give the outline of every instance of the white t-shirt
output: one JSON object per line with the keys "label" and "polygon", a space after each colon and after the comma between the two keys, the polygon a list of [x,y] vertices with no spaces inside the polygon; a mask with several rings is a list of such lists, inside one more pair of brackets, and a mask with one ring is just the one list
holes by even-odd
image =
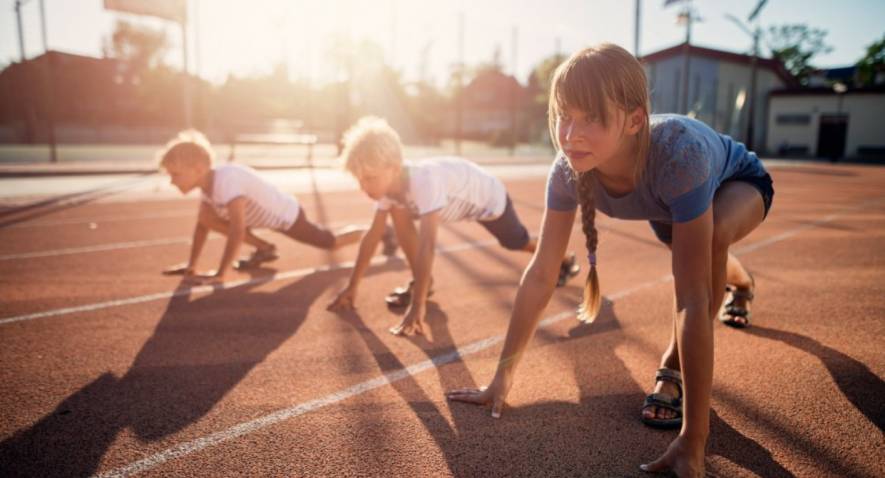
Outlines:
{"label": "white t-shirt", "polygon": [[430,212],[439,211],[441,222],[453,222],[461,220],[491,221],[501,216],[506,206],[506,189],[501,181],[483,170],[473,162],[457,157],[425,159],[418,163],[404,162],[403,167],[408,180],[404,203],[386,196],[377,202],[377,209],[388,210],[393,206],[404,207],[410,210],[413,217],[419,217]]}
{"label": "white t-shirt", "polygon": [[300,207],[298,201],[292,196],[284,193],[262,178],[252,169],[246,166],[235,164],[225,164],[214,168],[214,177],[211,198],[204,193],[202,200],[210,205],[221,218],[230,219],[226,204],[238,197],[245,197],[245,218],[246,226],[252,228],[267,228],[279,230],[286,230],[290,228],[298,216]]}

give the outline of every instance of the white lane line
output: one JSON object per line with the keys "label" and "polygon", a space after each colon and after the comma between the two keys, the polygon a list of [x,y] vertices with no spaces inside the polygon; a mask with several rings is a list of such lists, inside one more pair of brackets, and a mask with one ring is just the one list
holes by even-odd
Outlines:
{"label": "white lane line", "polygon": [[[0,255],[0,261],[7,260],[15,260],[78,254],[83,253],[90,253],[144,247],[184,243],[189,244],[191,240],[191,236],[182,236],[173,238],[164,238],[152,240],[134,241],[102,244],[96,245],[39,251]],[[266,236],[278,231],[265,230],[263,229],[252,232],[258,236]],[[351,223],[339,221],[326,226],[331,228],[335,228],[351,224]],[[213,233],[206,239],[211,240],[223,238],[225,236]]]}
{"label": "white lane line", "polygon": [[[114,307],[137,304],[186,295],[203,293],[215,290],[226,290],[243,286],[260,284],[304,276],[319,272],[326,272],[352,268],[354,263],[349,262],[314,268],[305,268],[288,271],[268,276],[229,282],[219,285],[209,285],[197,286],[183,289],[121,299],[66,308],[57,309],[5,318],[0,319],[0,325],[43,318],[97,310]],[[436,249],[439,254],[448,254],[464,250],[489,247],[498,244],[497,240],[489,240],[463,243]],[[376,256],[370,263],[374,265],[386,262],[389,258],[382,256]]]}
{"label": "white lane line", "polygon": [[100,224],[110,222],[128,221],[150,219],[177,217],[196,216],[193,211],[173,211],[169,212],[157,213],[132,216],[109,216],[86,219],[80,218],[62,219],[51,221],[47,221],[28,223],[21,223],[9,226],[7,229],[17,229],[33,227],[46,227],[64,225],[91,224],[91,223]]}
{"label": "white lane line", "polygon": [[[308,401],[232,427],[192,441],[186,442],[141,460],[96,476],[98,478],[125,477],[146,471],[170,460],[184,456],[237,437],[251,433],[271,425],[308,413],[416,375],[420,373],[452,362],[487,349],[499,343],[505,338],[502,334],[471,343],[446,354],[439,355],[427,360],[382,375],[320,398]],[[547,318],[545,322],[552,323],[574,316],[574,312],[566,311]]]}
{"label": "white lane line", "polygon": [[25,259],[85,253],[100,252],[114,250],[135,248],[184,243],[186,244],[190,243],[191,238],[189,237],[181,237],[114,243],[91,246],[69,248],[14,254],[0,255],[0,261]]}
{"label": "white lane line", "polygon": [[[467,345],[447,354],[440,355],[404,368],[399,369],[328,395],[296,405],[200,438],[186,442],[130,464],[93,477],[98,478],[131,476],[151,469],[163,463],[256,431],[271,425],[308,413],[415,375],[487,349],[503,341],[504,335],[496,335]],[[848,212],[865,207],[876,200],[849,209],[837,214],[832,214],[810,224],[801,226],[768,239],[746,245],[735,250],[735,254],[746,254],[785,240],[802,232],[835,220]],[[656,279],[607,295],[608,300],[613,301],[622,299],[639,291],[672,281],[674,276],[667,274]],[[574,316],[574,312],[566,311],[548,317],[540,322],[539,327],[545,327]]]}

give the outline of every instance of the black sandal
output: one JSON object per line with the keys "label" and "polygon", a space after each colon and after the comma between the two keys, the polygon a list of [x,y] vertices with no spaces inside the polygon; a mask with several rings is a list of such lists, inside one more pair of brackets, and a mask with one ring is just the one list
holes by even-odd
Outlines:
{"label": "black sandal", "polygon": [[278,256],[276,252],[276,248],[270,248],[272,249],[262,250],[256,249],[249,257],[237,260],[234,264],[234,269],[239,270],[245,270],[259,267],[262,263],[269,262],[276,260]]}
{"label": "black sandal", "polygon": [[580,265],[577,263],[575,253],[571,252],[563,261],[561,265],[557,282],[556,287],[561,287],[565,286],[569,279],[570,279],[578,274],[580,270]]}
{"label": "black sandal", "polygon": [[[749,289],[743,289],[735,287],[726,287],[731,294],[730,300],[726,304],[722,313],[719,318],[720,322],[728,326],[739,329],[748,327],[750,324],[751,312],[745,307],[740,307],[735,305],[736,299],[745,299],[747,304],[750,304],[754,298],[755,282],[751,274],[751,285]],[[743,322],[736,320],[738,318],[744,318]]]}
{"label": "black sandal", "polygon": [[673,397],[667,394],[661,393],[654,393],[650,394],[646,397],[641,410],[644,410],[650,406],[654,406],[673,411],[677,416],[668,419],[654,418],[646,418],[642,411],[640,413],[641,420],[645,425],[656,428],[667,429],[679,428],[682,424],[682,401],[683,391],[681,375],[679,371],[667,368],[662,368],[656,371],[655,382],[664,381],[668,381],[676,385],[679,393],[679,397]]}
{"label": "black sandal", "polygon": [[[398,308],[406,307],[410,305],[412,296],[412,289],[414,284],[414,280],[410,280],[408,285],[395,288],[392,292],[385,297],[385,301],[389,307]],[[428,297],[432,296],[434,292],[432,288],[428,293]]]}

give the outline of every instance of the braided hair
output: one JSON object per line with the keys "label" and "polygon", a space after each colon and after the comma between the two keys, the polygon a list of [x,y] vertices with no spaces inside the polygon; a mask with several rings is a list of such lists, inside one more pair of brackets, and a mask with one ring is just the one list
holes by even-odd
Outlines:
{"label": "braided hair", "polygon": [[576,173],[577,181],[576,181],[581,212],[581,218],[582,230],[585,236],[585,243],[588,253],[589,271],[585,282],[582,301],[578,309],[578,319],[588,323],[593,322],[598,315],[601,305],[601,297],[598,277],[596,267],[596,253],[598,242],[598,236],[595,224],[595,204],[591,173],[589,172]]}

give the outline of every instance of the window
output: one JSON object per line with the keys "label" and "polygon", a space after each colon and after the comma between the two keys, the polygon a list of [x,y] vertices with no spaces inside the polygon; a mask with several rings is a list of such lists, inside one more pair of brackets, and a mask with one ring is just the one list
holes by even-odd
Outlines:
{"label": "window", "polygon": [[795,113],[785,113],[783,114],[778,114],[776,117],[776,123],[779,125],[809,125],[811,122],[811,114]]}

